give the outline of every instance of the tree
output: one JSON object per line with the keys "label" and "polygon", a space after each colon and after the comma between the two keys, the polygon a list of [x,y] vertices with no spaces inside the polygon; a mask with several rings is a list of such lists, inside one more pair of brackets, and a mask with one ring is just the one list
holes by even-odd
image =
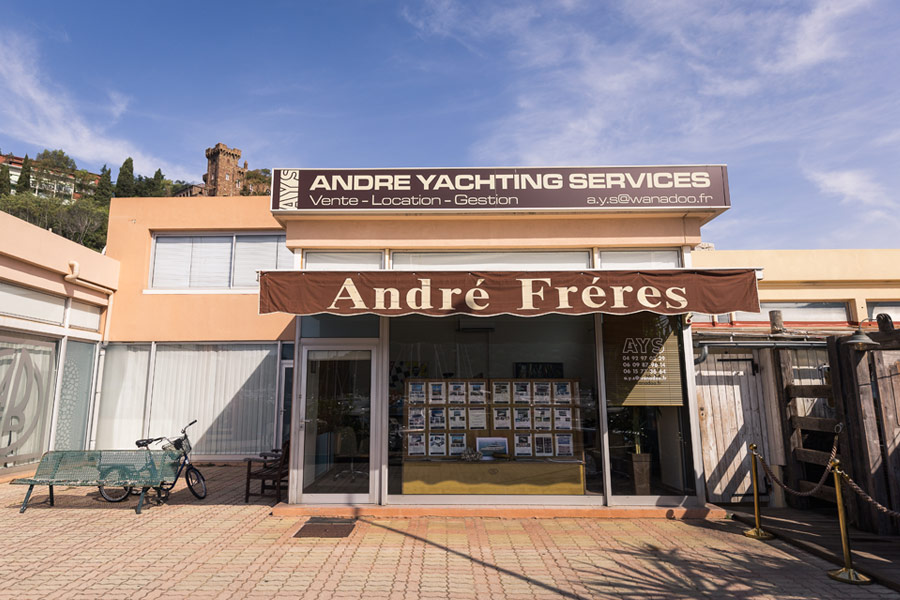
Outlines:
{"label": "tree", "polygon": [[59,233],[68,239],[96,250],[101,250],[105,244],[106,232],[106,225],[108,218],[108,209],[104,206],[100,206],[92,197],[84,197],[64,206],[58,217]]}
{"label": "tree", "polygon": [[100,179],[95,189],[94,198],[98,205],[106,206],[108,207],[114,192],[114,188],[111,182],[111,170],[104,164],[101,170]]}
{"label": "tree", "polygon": [[45,149],[36,156],[35,163],[41,163],[45,168],[63,171],[75,171],[77,168],[76,162],[65,153],[62,149],[54,150],[49,150]]}
{"label": "tree", "polygon": [[30,193],[31,169],[31,161],[26,153],[24,158],[20,174],[16,186],[16,193]]}
{"label": "tree", "polygon": [[63,205],[56,199],[37,196],[30,192],[17,192],[15,195],[0,197],[0,209],[10,214],[37,226],[46,229],[57,227],[59,213]]}
{"label": "tree", "polygon": [[256,169],[247,171],[240,194],[244,196],[264,194],[267,193],[271,179],[271,173],[270,169]]}
{"label": "tree", "polygon": [[0,197],[7,196],[11,194],[11,182],[9,169],[7,164],[3,163],[0,167]]}
{"label": "tree", "polygon": [[162,169],[157,169],[152,179],[149,196],[156,197],[163,197],[167,195],[167,191],[166,180],[161,170]]}
{"label": "tree", "polygon": [[115,197],[135,197],[135,184],[133,164],[133,159],[129,156],[123,163],[119,171],[115,187]]}

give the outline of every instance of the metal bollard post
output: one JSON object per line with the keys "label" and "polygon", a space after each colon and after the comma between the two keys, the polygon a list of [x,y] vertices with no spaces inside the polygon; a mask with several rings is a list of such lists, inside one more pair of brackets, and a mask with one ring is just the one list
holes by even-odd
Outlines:
{"label": "metal bollard post", "polygon": [[835,459],[831,464],[833,471],[835,483],[836,498],[843,551],[844,563],[844,567],[826,572],[828,576],[834,580],[857,585],[863,585],[872,583],[871,579],[855,570],[852,564],[852,560],[849,542],[849,535],[842,495],[841,484],[840,461]]}
{"label": "metal bollard post", "polygon": [[758,480],[756,456],[757,444],[750,444],[752,463],[751,471],[754,496],[754,505],[755,527],[744,532],[745,536],[759,540],[769,540],[774,538],[774,535],[761,529],[761,522],[759,501]]}

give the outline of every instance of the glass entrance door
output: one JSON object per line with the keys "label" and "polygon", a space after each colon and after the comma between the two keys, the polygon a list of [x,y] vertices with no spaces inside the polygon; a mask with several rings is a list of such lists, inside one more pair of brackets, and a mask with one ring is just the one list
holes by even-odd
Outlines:
{"label": "glass entrance door", "polygon": [[302,442],[302,502],[373,503],[378,470],[373,469],[373,408],[372,395],[374,388],[373,347],[306,347],[303,351],[302,404],[300,430]]}

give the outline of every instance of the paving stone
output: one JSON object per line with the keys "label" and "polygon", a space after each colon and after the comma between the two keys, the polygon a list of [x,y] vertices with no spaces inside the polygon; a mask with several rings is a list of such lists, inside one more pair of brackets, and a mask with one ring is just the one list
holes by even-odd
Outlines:
{"label": "paving stone", "polygon": [[[744,526],[728,521],[693,522],[657,520],[613,521],[579,519],[415,518],[409,519],[361,518],[350,537],[339,539],[292,538],[304,519],[270,517],[271,498],[257,497],[249,504],[243,504],[243,470],[239,467],[201,467],[209,485],[209,497],[198,502],[181,483],[165,506],[148,505],[141,516],[134,513],[135,499],[109,505],[91,488],[59,489],[57,506],[34,504],[22,515],[17,511],[25,490],[18,486],[0,485],[0,527],[4,544],[0,560],[0,599],[57,598],[287,598],[334,599],[492,598],[529,599],[570,598],[736,598],[762,600],[773,598],[900,599],[899,594],[879,586],[856,588],[830,580],[825,573],[832,565],[777,541],[766,545],[743,537]],[[47,497],[38,490],[34,502]]]}

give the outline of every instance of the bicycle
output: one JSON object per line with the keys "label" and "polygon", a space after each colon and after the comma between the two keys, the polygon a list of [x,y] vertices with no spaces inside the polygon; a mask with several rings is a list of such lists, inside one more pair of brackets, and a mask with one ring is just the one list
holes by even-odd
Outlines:
{"label": "bicycle", "polygon": [[[183,471],[188,488],[197,499],[204,499],[207,494],[207,488],[204,476],[200,472],[191,462],[189,455],[192,448],[186,432],[187,428],[198,422],[194,420],[184,427],[181,431],[181,436],[173,440],[165,437],[140,439],[135,442],[137,447],[146,450],[146,460],[144,469],[156,469],[154,458],[150,451],[149,445],[165,440],[166,444],[161,447],[162,451],[173,457],[178,457],[179,462],[178,469],[170,483],[164,483],[157,490],[160,502],[166,499]],[[108,502],[121,502],[131,495],[140,493],[133,490],[133,486],[127,486],[111,488],[99,486],[100,495]]]}

